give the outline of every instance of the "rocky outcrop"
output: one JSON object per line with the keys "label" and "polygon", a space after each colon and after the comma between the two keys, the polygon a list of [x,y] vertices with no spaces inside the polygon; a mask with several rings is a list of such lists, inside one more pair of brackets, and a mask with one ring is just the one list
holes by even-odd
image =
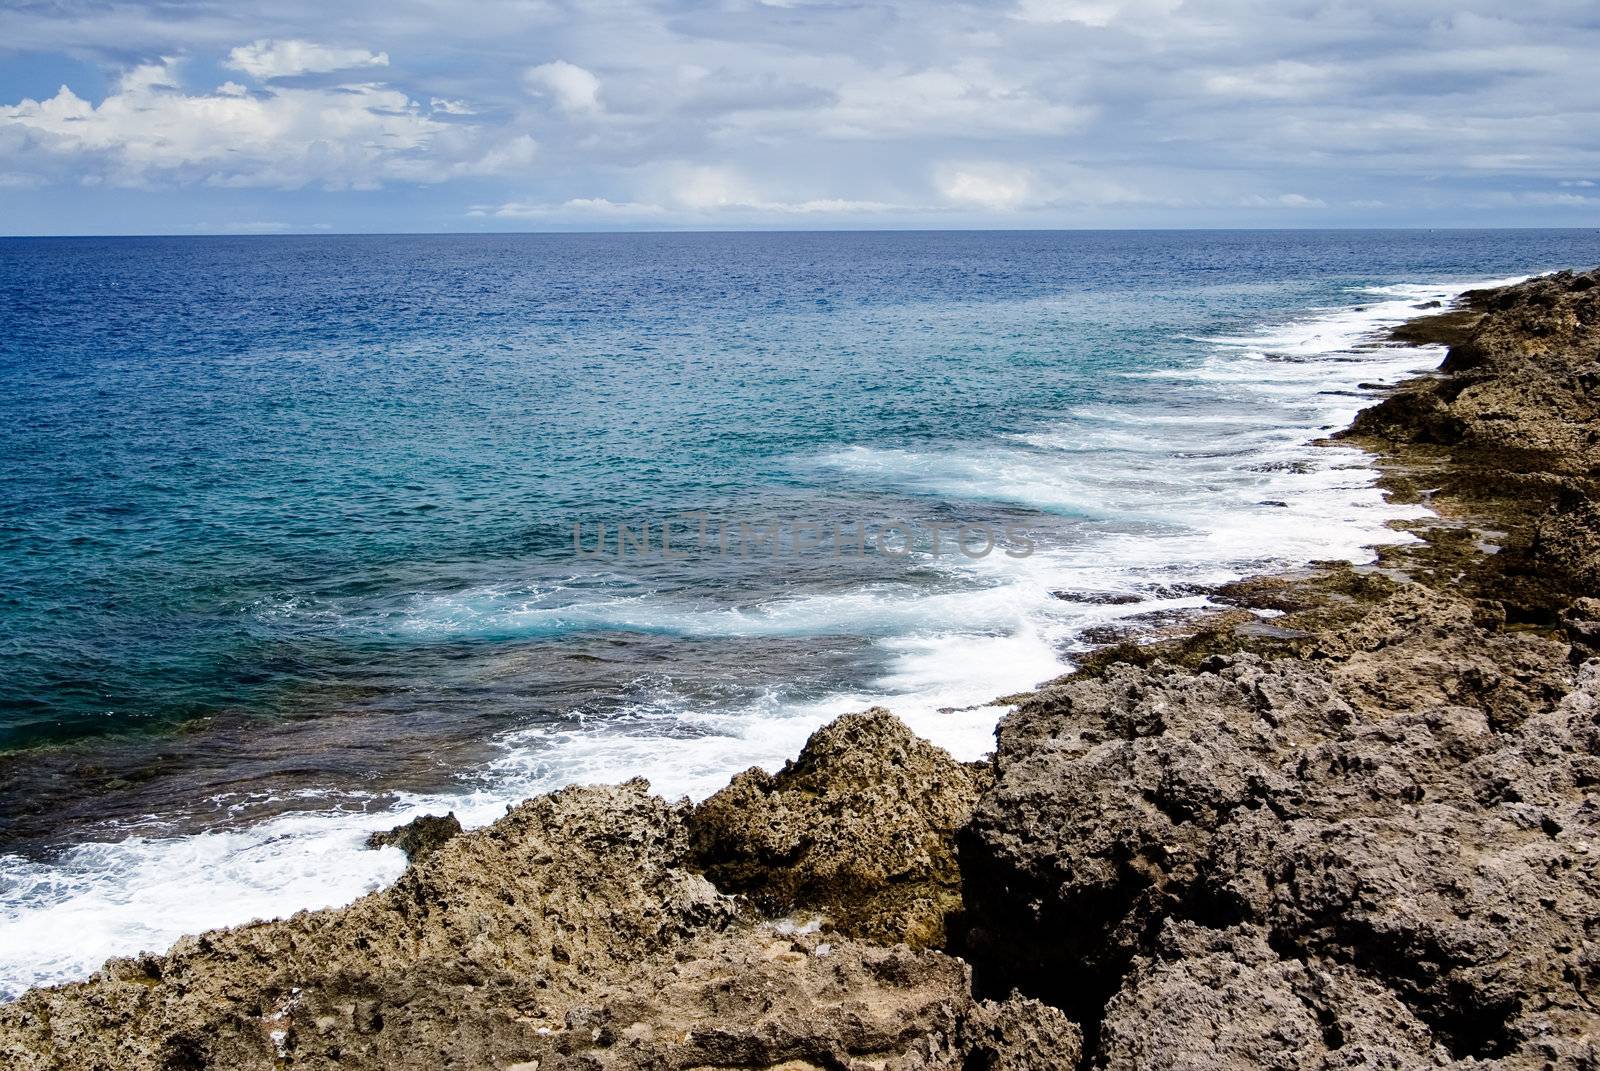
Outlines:
{"label": "rocky outcrop", "polygon": [[266,1067],[289,1057],[307,1066],[434,1067],[447,1038],[457,1059],[509,1064],[524,1060],[549,1021],[585,990],[585,975],[614,971],[698,937],[719,934],[733,924],[736,909],[704,879],[684,868],[683,810],[649,795],[642,781],[614,788],[569,790],[525,802],[482,833],[454,838],[410,868],[393,886],[345,908],[185,938],[166,955],[114,961],[87,983],[31,992],[0,1011],[0,1050],[13,1068]]}
{"label": "rocky outcrop", "polygon": [[367,847],[375,849],[390,846],[396,847],[404,853],[409,861],[414,862],[430,854],[440,846],[463,831],[459,821],[452,812],[445,815],[424,815],[387,831],[372,833],[367,840]]}
{"label": "rocky outcrop", "polygon": [[[443,839],[420,853],[397,884],[346,907],[186,938],[165,955],[113,961],[89,981],[30,993],[0,1010],[0,1065],[20,1071],[239,1068],[499,1069],[503,1071],[726,1068],[997,1069],[1039,1066],[1028,1053],[1076,1051],[1077,1031],[1058,1011],[1030,1001],[975,1001],[966,964],[941,952],[869,945],[840,934],[762,919],[695,871],[688,804],[668,804],[638,781],[612,788],[573,788],[528,801],[486,829]],[[849,799],[854,820],[909,831],[919,795],[937,803],[919,813],[942,816],[940,807],[964,796],[927,778],[966,772],[880,712],[844,719],[812,740],[806,781],[822,798]],[[908,767],[881,798],[865,779],[884,762]],[[828,769],[856,771],[836,788],[816,779]],[[901,747],[874,751],[887,735]]]}
{"label": "rocky outcrop", "polygon": [[[1269,659],[1247,651],[1211,659],[1198,673],[1167,664],[1114,667],[1097,679],[1073,679],[1038,696],[1001,725],[998,780],[962,836],[962,864],[978,981],[1023,986],[1087,1024],[1106,1066],[1241,1066],[1240,1045],[1256,1053],[1249,1066],[1340,1066],[1352,1037],[1369,1050],[1381,1038],[1401,1067],[1445,1055],[1535,1067],[1557,1048],[1574,1060],[1595,1058],[1595,919],[1600,918],[1600,688],[1600,664],[1573,670],[1564,643],[1532,636],[1489,635],[1473,624],[1470,608],[1442,594],[1409,587],[1371,610],[1364,628],[1296,656]],[[1340,1038],[1338,1062],[1317,1062],[1329,1038]],[[1280,1042],[1294,1060],[1266,1059]]]}
{"label": "rocky outcrop", "polygon": [[1513,525],[1530,525],[1527,544],[1510,547],[1522,560],[1511,568],[1539,578],[1547,618],[1572,595],[1600,595],[1600,513],[1594,504],[1600,485],[1600,271],[1549,275],[1501,290],[1473,293],[1471,329],[1452,343],[1440,375],[1405,384],[1384,402],[1362,413],[1343,436],[1381,448],[1430,447],[1443,450],[1445,465],[1437,471],[1447,491],[1473,508],[1509,518]]}
{"label": "rocky outcrop", "polygon": [[914,947],[937,947],[946,941],[946,918],[961,910],[959,872],[953,849],[953,832],[966,822],[978,800],[981,771],[958,764],[945,752],[916,737],[885,709],[878,708],[840,718],[814,735],[798,758],[774,776],[754,767],[696,808],[690,822],[697,861],[720,887],[747,895],[771,916],[810,911],[825,913],[835,930],[883,943],[905,942]]}

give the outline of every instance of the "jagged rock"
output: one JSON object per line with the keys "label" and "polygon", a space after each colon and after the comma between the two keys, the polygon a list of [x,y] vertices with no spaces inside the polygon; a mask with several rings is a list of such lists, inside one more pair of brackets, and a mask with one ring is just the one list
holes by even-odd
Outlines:
{"label": "jagged rock", "polygon": [[1192,1071],[1213,1068],[1331,1069],[1338,1068],[1420,1068],[1448,1064],[1448,1053],[1433,1043],[1428,1030],[1388,990],[1348,968],[1282,958],[1269,946],[1260,930],[1248,927],[1218,930],[1168,920],[1150,954],[1141,956],[1108,1006],[1101,1030],[1098,1065],[1109,1071]]}
{"label": "jagged rock", "polygon": [[1441,369],[1446,375],[1405,385],[1384,403],[1362,412],[1345,437],[1454,445],[1452,456],[1457,484],[1466,492],[1488,475],[1494,484],[1503,484],[1507,475],[1536,473],[1593,480],[1600,462],[1600,406],[1584,384],[1583,374],[1600,350],[1600,274],[1561,272],[1487,294],[1468,295],[1470,305],[1488,312],[1474,322],[1469,336],[1453,344]]}
{"label": "jagged rock", "polygon": [[[430,1071],[445,1067],[570,1071],[678,1071],[749,1068],[957,1071],[1054,1066],[1037,1057],[1079,1052],[1078,1030],[1061,1013],[1033,1002],[978,1003],[964,962],[939,952],[867,945],[850,938],[752,920],[691,868],[687,804],[667,804],[636,780],[615,788],[573,788],[525,802],[490,827],[441,842],[391,887],[345,907],[184,938],[167,954],[112,961],[89,981],[31,993],[0,1010],[0,1064],[18,1071],[179,1071],[190,1068]],[[860,802],[881,762],[905,763],[907,781],[950,800],[976,796],[968,772],[879,712],[847,718],[816,734],[799,778],[822,798]],[[934,772],[951,780],[942,788],[925,781]]]}
{"label": "jagged rock", "polygon": [[1600,598],[1580,598],[1564,611],[1560,622],[1573,648],[1573,657],[1578,662],[1600,657]]}
{"label": "jagged rock", "polygon": [[889,943],[902,940],[916,948],[943,943],[946,915],[960,908],[959,873],[952,846],[953,832],[969,817],[980,790],[979,773],[914,735],[885,709],[878,708],[838,719],[812,736],[798,758],[774,776],[754,767],[697,807],[690,820],[696,857],[719,888],[748,895],[766,914],[778,916],[805,910],[823,912],[840,932]]}
{"label": "jagged rock", "polygon": [[1588,493],[1575,487],[1569,487],[1557,500],[1556,504],[1540,518],[1535,529],[1531,555],[1540,568],[1561,577],[1569,593],[1581,597],[1600,596],[1600,510]]}
{"label": "jagged rock", "polygon": [[967,1014],[964,1025],[964,1071],[1042,1071],[1049,1068],[1075,1068],[1082,1059],[1083,1040],[1081,1030],[1058,1009],[1036,1000],[1014,995],[1006,1001],[979,1001]]}
{"label": "jagged rock", "polygon": [[[1501,1059],[1506,1067],[1533,1067],[1551,1043],[1586,1055],[1584,1019],[1592,1019],[1587,921],[1600,912],[1600,803],[1594,796],[1598,663],[1575,676],[1562,644],[1533,636],[1485,634],[1462,599],[1412,586],[1382,601],[1353,626],[1287,657],[1216,656],[1198,673],[1171,665],[1117,666],[1049,688],[1001,723],[997,785],[986,794],[960,841],[971,950],[980,985],[1015,984],[1066,1009],[1101,1037],[1097,1058],[1109,1067],[1340,1066],[1364,1052],[1381,1066],[1417,1066],[1437,1059]],[[1341,1022],[1338,1037],[1366,1036],[1360,1048],[1327,1045],[1327,1014]],[[1322,1013],[1307,1009],[1301,991],[1316,979],[1327,995]],[[1243,928],[1250,940],[1217,937]]]}
{"label": "jagged rock", "polygon": [[717,934],[733,924],[737,910],[702,877],[687,870],[683,809],[651,796],[644,781],[611,788],[574,788],[524,802],[486,830],[451,838],[392,885],[344,907],[183,938],[166,955],[112,961],[89,981],[30,993],[0,1009],[0,1064],[19,1069],[272,1067],[284,1047],[295,1052],[297,1066],[331,1066],[336,1052],[344,1066],[437,1068],[441,1052],[478,1065],[515,1062],[536,1038],[535,1023],[520,1012],[571,999],[592,980],[696,937]]}
{"label": "jagged rock", "polygon": [[462,832],[462,827],[453,812],[442,816],[424,815],[391,830],[371,834],[366,841],[368,847],[374,849],[390,846],[398,847],[407,857],[409,861],[414,862],[430,854],[445,842]]}

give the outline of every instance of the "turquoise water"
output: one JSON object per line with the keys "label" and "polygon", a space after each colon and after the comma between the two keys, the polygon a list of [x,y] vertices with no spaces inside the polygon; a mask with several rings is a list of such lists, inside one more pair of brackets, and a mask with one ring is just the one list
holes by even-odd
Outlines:
{"label": "turquoise water", "polygon": [[[1371,386],[1437,363],[1438,353],[1374,347],[1373,331],[1471,283],[1600,261],[1595,231],[742,234],[0,240],[0,572],[0,744],[17,750],[0,761],[0,927],[4,983],[73,976],[106,952],[158,945],[185,930],[350,897],[393,872],[391,854],[358,851],[361,829],[443,803],[485,821],[509,798],[568,781],[649,773],[665,791],[703,793],[746,764],[777,761],[828,715],[880,700],[965,757],[983,750],[1001,695],[1046,679],[1117,627],[1206,603],[1201,585],[1311,557],[1365,558],[1403,510],[1385,505],[1360,454],[1307,445],[1374,397]],[[578,555],[572,526],[674,520],[683,558]],[[784,554],[695,546],[689,511],[731,528],[782,521],[790,538]],[[829,530],[909,528],[910,553],[830,554]],[[949,545],[960,524],[1025,534],[973,558]],[[793,548],[794,528],[821,531],[822,547]]]}

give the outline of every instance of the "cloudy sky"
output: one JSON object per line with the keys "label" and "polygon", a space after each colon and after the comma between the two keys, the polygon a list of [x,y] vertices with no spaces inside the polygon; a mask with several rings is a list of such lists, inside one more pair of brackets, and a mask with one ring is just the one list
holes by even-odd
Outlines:
{"label": "cloudy sky", "polygon": [[0,15],[0,233],[447,231],[700,227],[1597,226],[1600,212],[1600,4],[1576,0],[1022,0],[950,2],[763,0],[276,0],[272,5],[200,0],[5,0]]}

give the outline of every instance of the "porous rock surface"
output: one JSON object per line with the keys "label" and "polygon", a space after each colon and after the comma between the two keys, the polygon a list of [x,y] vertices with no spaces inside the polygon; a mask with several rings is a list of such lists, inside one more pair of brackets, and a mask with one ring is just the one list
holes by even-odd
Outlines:
{"label": "porous rock surface", "polygon": [[1042,996],[1097,1032],[1099,1065],[1118,1068],[1424,1066],[1449,1059],[1498,1061],[1502,1067],[1539,1067],[1556,1057],[1580,1067],[1597,1060],[1600,887],[1600,663],[1574,669],[1555,639],[1488,634],[1473,624],[1469,605],[1410,586],[1372,610],[1362,628],[1293,657],[1270,659],[1248,652],[1212,658],[1197,672],[1166,664],[1120,666],[1046,690],[1002,724],[997,762],[1001,776],[961,836],[964,885],[978,975]]}
{"label": "porous rock surface", "polygon": [[717,886],[749,895],[764,911],[777,916],[810,909],[827,915],[838,931],[884,943],[905,942],[915,947],[940,946],[946,939],[945,918],[960,910],[959,871],[953,848],[953,832],[967,820],[978,800],[981,772],[956,763],[946,752],[914,736],[887,710],[877,708],[837,719],[812,737],[798,758],[775,775],[753,767],[698,807],[690,820],[697,859]]}
{"label": "porous rock surface", "polygon": [[[1076,1028],[1054,1009],[1027,1000],[977,1001],[964,962],[936,951],[879,945],[761,918],[695,871],[687,803],[668,804],[637,781],[614,787],[569,789],[522,803],[488,828],[438,841],[391,887],[344,907],[185,938],[167,954],[112,961],[89,981],[31,992],[0,1010],[0,1066],[19,1071],[164,1068],[561,1069],[820,1068],[881,1070],[1036,1067],[1024,1058],[1044,1046],[1061,1054],[1078,1044]],[[918,799],[933,801],[920,820],[943,822],[947,789],[930,775],[962,768],[879,712],[845,720],[815,738],[807,754],[822,767],[848,754],[856,807],[914,827]],[[878,802],[867,788],[874,770],[896,788]],[[902,761],[924,764],[898,780],[886,771]],[[871,748],[882,731],[904,747]]]}
{"label": "porous rock surface", "polygon": [[440,846],[463,831],[459,821],[452,812],[442,816],[434,815],[423,815],[404,824],[386,831],[371,833],[366,842],[368,848],[378,848],[392,846],[403,852],[409,861],[415,861],[431,853]]}

